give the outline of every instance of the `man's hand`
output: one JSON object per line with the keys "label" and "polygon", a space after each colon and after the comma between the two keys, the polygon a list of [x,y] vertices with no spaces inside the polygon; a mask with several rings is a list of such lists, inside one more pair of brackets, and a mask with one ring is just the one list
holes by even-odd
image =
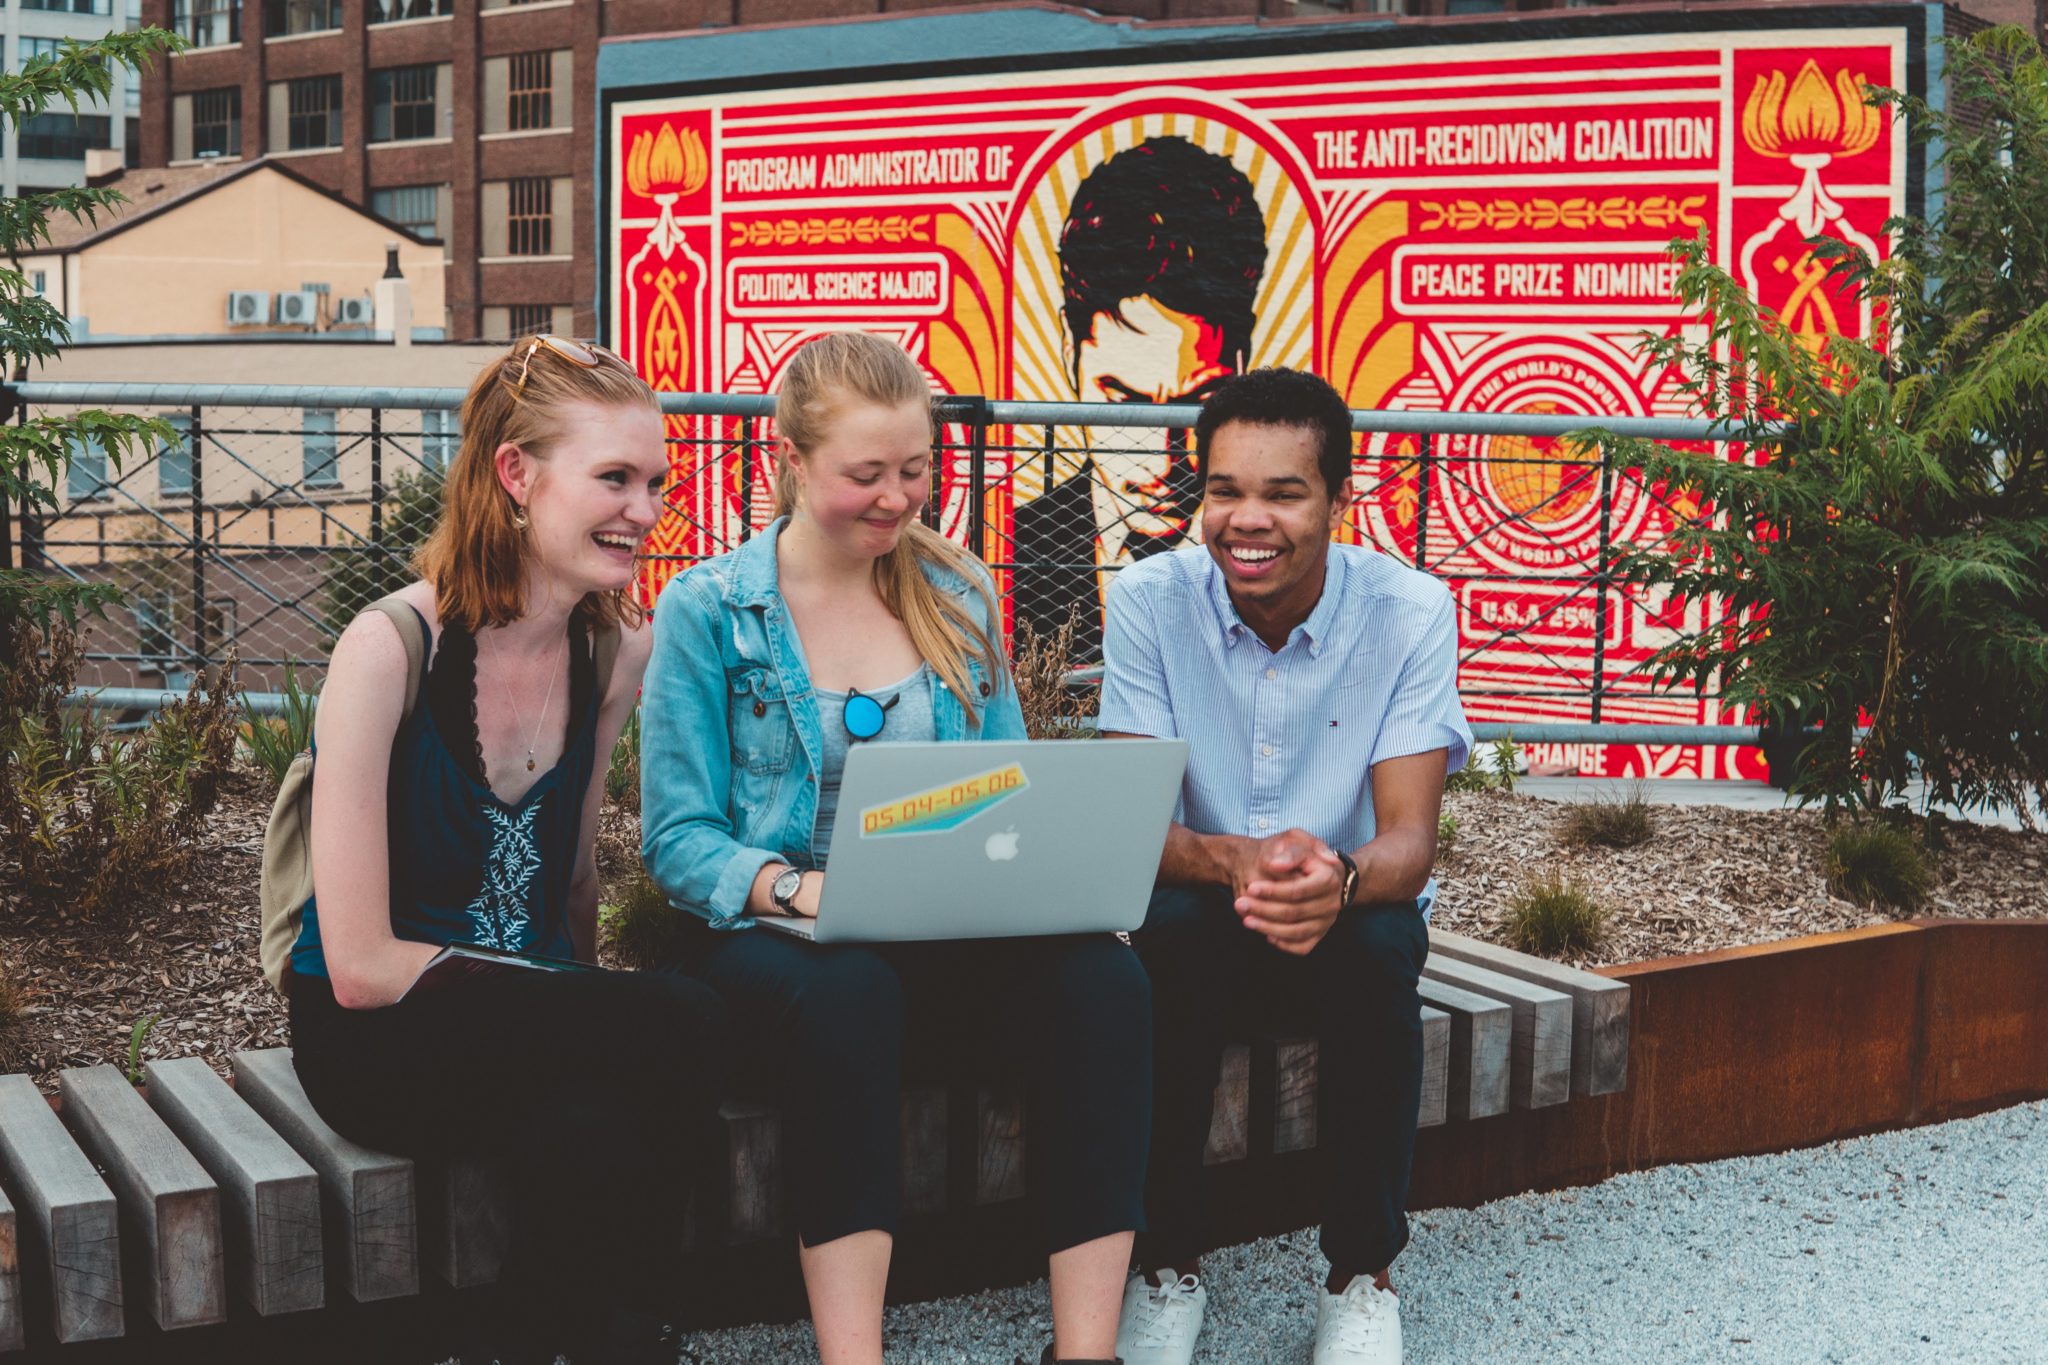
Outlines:
{"label": "man's hand", "polygon": [[1261,935],[1278,950],[1297,955],[1309,954],[1334,925],[1340,909],[1344,874],[1341,862],[1326,844],[1301,829],[1291,829],[1261,841],[1247,841],[1232,865],[1233,905],[1246,928]]}

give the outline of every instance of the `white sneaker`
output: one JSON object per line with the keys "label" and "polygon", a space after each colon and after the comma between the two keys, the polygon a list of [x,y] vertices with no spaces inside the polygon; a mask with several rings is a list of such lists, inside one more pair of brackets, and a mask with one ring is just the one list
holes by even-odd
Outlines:
{"label": "white sneaker", "polygon": [[1197,1275],[1177,1275],[1170,1269],[1160,1270],[1164,1285],[1154,1285],[1146,1275],[1132,1275],[1127,1283],[1116,1340],[1116,1353],[1125,1365],[1189,1365],[1203,1321],[1207,1295]]}
{"label": "white sneaker", "polygon": [[1372,1276],[1356,1275],[1341,1295],[1319,1288],[1317,1322],[1311,1365],[1400,1365],[1403,1356],[1397,1295],[1377,1287]]}

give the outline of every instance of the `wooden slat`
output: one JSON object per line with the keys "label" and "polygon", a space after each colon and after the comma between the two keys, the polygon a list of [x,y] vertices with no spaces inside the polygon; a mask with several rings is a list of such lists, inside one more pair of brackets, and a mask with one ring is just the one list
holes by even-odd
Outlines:
{"label": "wooden slat", "polygon": [[0,1188],[0,1352],[19,1350],[26,1344],[21,1277],[19,1228],[15,1209],[4,1190]]}
{"label": "wooden slat", "polygon": [[1248,1156],[1250,1145],[1250,1083],[1251,1071],[1250,1048],[1242,1044],[1231,1044],[1223,1050],[1219,1079],[1212,1099],[1212,1122],[1205,1146],[1204,1164],[1211,1165],[1243,1160]]}
{"label": "wooden slat", "polygon": [[1273,1041],[1275,1089],[1272,1150],[1276,1155],[1313,1148],[1318,1138],[1317,1091],[1318,1043],[1312,1038],[1281,1038]]}
{"label": "wooden slat", "polygon": [[1430,957],[1424,968],[1425,977],[1504,1002],[1510,1006],[1512,1027],[1511,1101],[1514,1108],[1536,1108],[1564,1102],[1570,1094],[1572,1006],[1569,996],[1453,959]]}
{"label": "wooden slat", "polygon": [[1024,1162],[1025,1120],[1022,1097],[1014,1091],[984,1089],[977,1092],[977,1156],[976,1203],[988,1205],[1022,1197],[1025,1191],[1025,1169]]}
{"label": "wooden slat", "polygon": [[323,1197],[323,1219],[329,1264],[352,1299],[367,1302],[416,1294],[420,1285],[415,1171],[411,1160],[375,1151],[348,1140],[326,1124],[314,1110],[294,1071],[289,1048],[237,1053],[234,1058],[237,1093],[318,1173]]}
{"label": "wooden slat", "polygon": [[1512,1042],[1512,1010],[1506,1003],[1426,977],[1418,984],[1423,1003],[1447,1013],[1451,1029],[1450,1059],[1447,1079],[1448,1119],[1466,1119],[1503,1114],[1510,1107],[1510,1066]]}
{"label": "wooden slat", "polygon": [[18,1204],[38,1279],[45,1277],[53,1306],[53,1331],[60,1344],[120,1337],[124,1326],[119,1224],[115,1198],[28,1076],[0,1076],[0,1167]]}
{"label": "wooden slat", "polygon": [[316,1172],[280,1137],[200,1057],[146,1063],[144,1071],[149,1103],[220,1187],[229,1279],[260,1316],[270,1316],[322,1307],[324,1300],[319,1181]]}
{"label": "wooden slat", "polygon": [[1451,958],[1569,995],[1573,1003],[1572,1094],[1578,1096],[1618,1093],[1626,1088],[1629,1044],[1629,985],[1583,970],[1439,930],[1430,931],[1431,956]]}
{"label": "wooden slat", "polygon": [[1452,1031],[1448,1014],[1426,1005],[1420,1011],[1423,1034],[1424,1065],[1417,1128],[1443,1124],[1446,1117]]}
{"label": "wooden slat", "polygon": [[470,1288],[496,1282],[509,1244],[511,1224],[509,1192],[505,1178],[496,1170],[477,1161],[457,1161],[425,1168],[419,1172],[423,1240],[426,1259],[437,1276],[453,1288]]}
{"label": "wooden slat", "polygon": [[902,1213],[909,1214],[937,1213],[945,1209],[949,1136],[946,1091],[942,1088],[906,1089],[901,1096],[900,1188]]}
{"label": "wooden slat", "polygon": [[161,1329],[168,1330],[221,1323],[226,1317],[227,1289],[219,1187],[118,1069],[105,1064],[61,1071],[58,1078],[63,1120],[101,1169],[116,1196],[122,1216],[128,1293]]}
{"label": "wooden slat", "polygon": [[782,1225],[780,1116],[777,1110],[767,1106],[737,1101],[721,1106],[719,1113],[727,1141],[728,1231],[732,1241],[757,1240],[777,1235]]}

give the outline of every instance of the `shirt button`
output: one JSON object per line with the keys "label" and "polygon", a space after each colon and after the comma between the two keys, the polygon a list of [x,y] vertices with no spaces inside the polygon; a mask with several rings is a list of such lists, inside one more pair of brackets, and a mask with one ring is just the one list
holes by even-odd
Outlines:
{"label": "shirt button", "polygon": [[1274,753],[1273,745],[1267,744],[1262,746],[1261,752],[1263,756],[1269,757]]}
{"label": "shirt button", "polygon": [[1264,671],[1264,677],[1269,680],[1277,678],[1277,670],[1270,667]]}
{"label": "shirt button", "polygon": [[1262,830],[1269,828],[1269,820],[1263,817],[1258,819],[1256,823],[1258,828]]}

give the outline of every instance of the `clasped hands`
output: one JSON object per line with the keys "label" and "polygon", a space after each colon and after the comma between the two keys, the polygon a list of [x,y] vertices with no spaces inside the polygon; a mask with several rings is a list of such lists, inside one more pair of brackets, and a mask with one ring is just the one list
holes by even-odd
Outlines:
{"label": "clasped hands", "polygon": [[1308,955],[1328,932],[1339,915],[1345,873],[1340,859],[1326,843],[1301,829],[1290,829],[1263,839],[1240,839],[1230,864],[1234,908],[1246,928],[1263,936],[1275,949],[1295,955]]}

